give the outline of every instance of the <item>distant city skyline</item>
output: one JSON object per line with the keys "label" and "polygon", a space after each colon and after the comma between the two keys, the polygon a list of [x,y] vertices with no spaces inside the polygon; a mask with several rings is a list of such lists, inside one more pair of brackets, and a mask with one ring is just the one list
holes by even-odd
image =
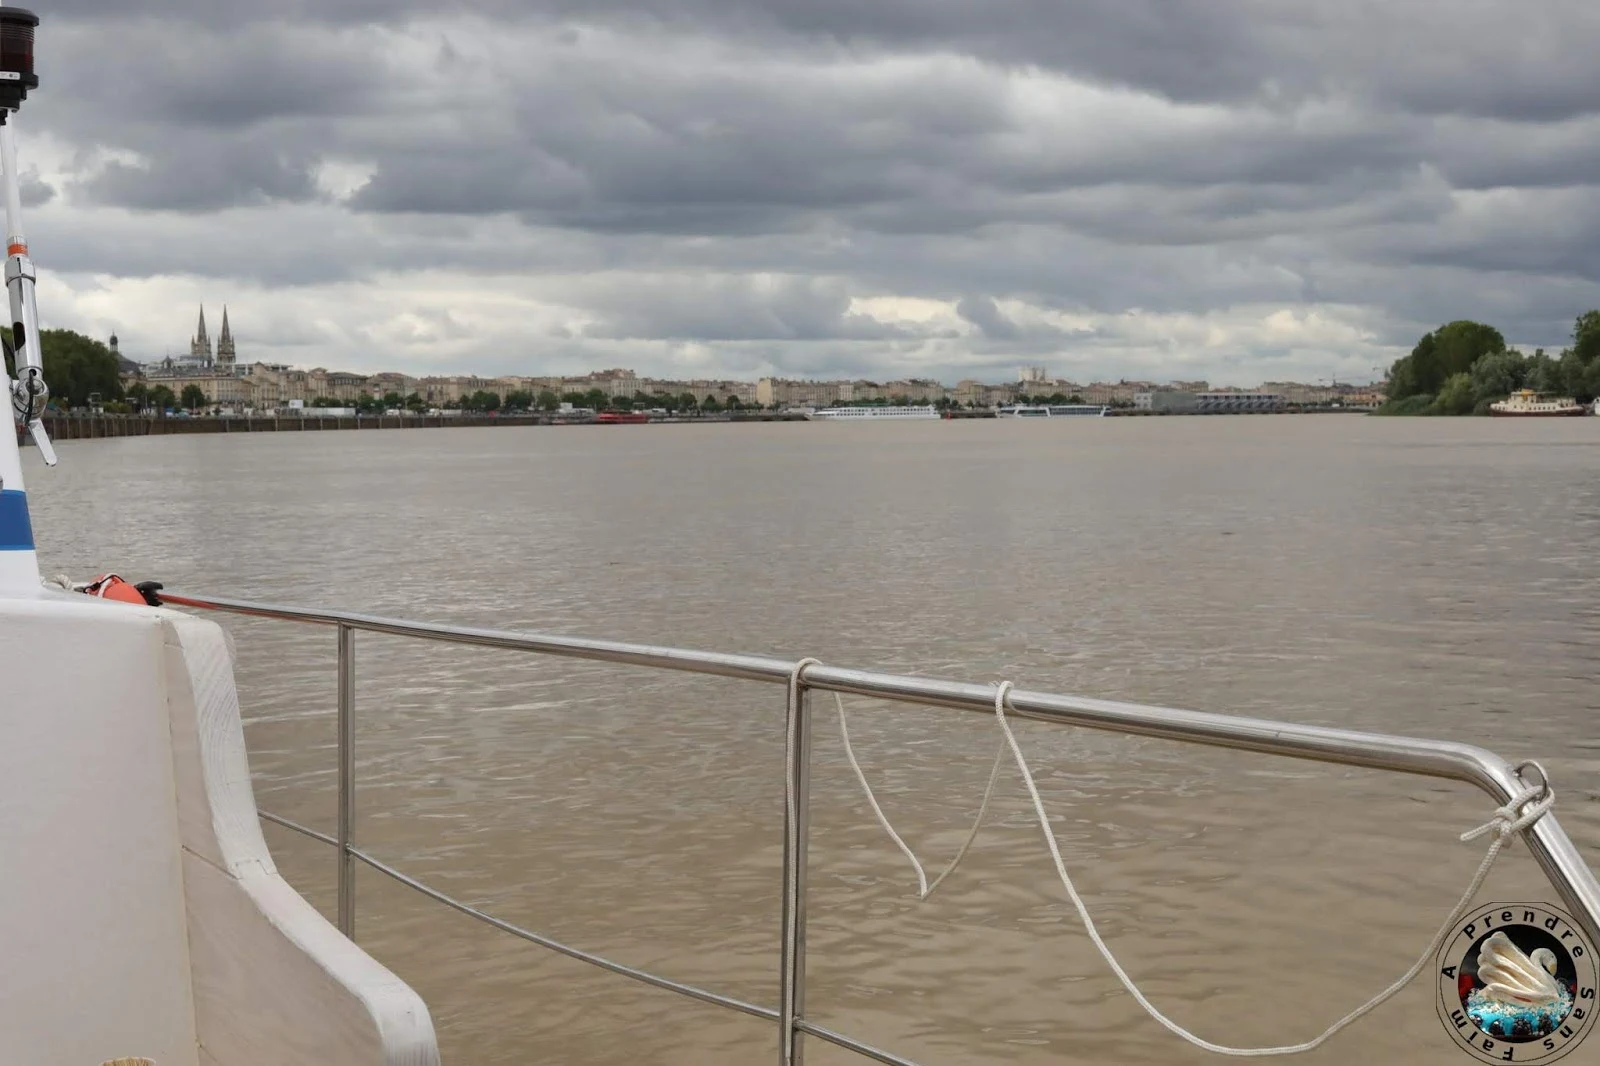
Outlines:
{"label": "distant city skyline", "polygon": [[[1032,381],[1082,384],[1126,382],[1161,385],[1201,380],[1221,388],[1250,388],[1274,379],[1218,381],[1197,378],[1121,375],[1076,376],[1055,372],[1050,364],[1035,361],[1026,365],[989,364],[956,378],[920,374],[916,376],[952,387],[962,381],[975,380],[991,385]],[[191,365],[233,365],[237,349],[227,303],[220,303],[222,322],[215,349],[211,348],[203,301],[199,303],[195,328],[183,345],[164,344],[161,357],[143,357],[127,343],[127,334],[113,331],[112,336],[120,336],[122,343],[118,353],[144,367]],[[288,361],[278,357],[282,347],[253,345],[239,363],[260,362],[299,370],[326,369],[361,375],[403,374],[410,377],[581,377],[595,373],[599,367],[580,367],[574,370],[544,370],[524,366],[521,370],[493,372],[470,367],[433,370],[398,370],[391,365],[373,369],[366,366],[332,367],[322,363]],[[743,374],[701,373],[692,377],[654,374],[629,368],[641,378],[674,381],[711,380],[755,382],[763,378],[821,382],[909,380],[861,373],[825,376],[766,371],[749,371]],[[1355,385],[1382,382],[1388,364],[1370,367],[1367,374],[1341,378],[1329,373],[1303,384]]]}
{"label": "distant city skyline", "polygon": [[[978,383],[992,388],[1009,387],[1022,396],[1115,385],[1197,391],[1209,388],[1239,389],[1272,385],[1348,387],[1367,383],[1321,378],[1314,382],[1266,381],[1245,385],[1213,383],[1208,379],[1112,378],[1078,379],[1054,373],[1046,363],[1012,367],[1010,377],[988,378],[965,377],[954,382],[932,377],[874,379],[864,375],[824,378],[765,373],[754,378],[706,375],[695,378],[668,378],[640,373],[633,368],[590,368],[573,374],[530,372],[511,374],[446,373],[414,374],[394,370],[364,371],[351,368],[295,365],[249,356],[239,361],[227,305],[223,303],[220,333],[213,349],[202,302],[187,355],[172,356],[170,352],[158,360],[134,360],[142,371],[161,377],[197,371],[227,375],[244,374],[251,363],[262,363],[281,371],[329,371],[348,377],[399,378],[421,380],[463,378],[479,381],[502,379],[515,382],[539,379],[553,384],[558,379],[570,383],[621,377],[662,385],[692,386],[698,382],[724,382],[758,386],[767,382],[837,386],[862,385],[873,388],[883,385],[929,386],[936,383],[948,392],[963,384]],[[112,347],[126,358],[126,350],[117,348],[117,334],[112,334]]]}
{"label": "distant city skyline", "polygon": [[[392,370],[366,374],[343,368],[299,367],[254,358],[248,349],[238,358],[226,310],[216,348],[212,349],[202,305],[188,355],[133,364],[148,387],[165,386],[176,396],[197,388],[207,404],[238,410],[274,409],[295,404],[346,403],[387,398],[392,404],[411,396],[434,406],[452,406],[484,394],[550,394],[572,402],[594,397],[610,400],[713,401],[771,408],[824,407],[861,402],[903,404],[952,403],[968,407],[995,407],[1041,399],[1131,406],[1144,394],[1194,395],[1214,388],[1207,380],[1118,379],[1114,381],[1079,381],[1053,374],[1046,365],[1018,367],[1010,380],[990,381],[969,377],[950,384],[931,377],[889,378],[797,378],[788,376],[664,378],[617,366],[575,375],[543,373],[508,375],[476,374],[412,375]],[[1256,386],[1292,403],[1321,403],[1358,392],[1358,387],[1324,378],[1320,383],[1269,382]]]}

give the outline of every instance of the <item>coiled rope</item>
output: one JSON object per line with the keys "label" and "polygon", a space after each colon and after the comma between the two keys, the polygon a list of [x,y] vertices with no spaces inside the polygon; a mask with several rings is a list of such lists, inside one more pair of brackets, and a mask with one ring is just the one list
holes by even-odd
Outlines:
{"label": "coiled rope", "polygon": [[1227,1056],[1256,1057],[1296,1054],[1317,1049],[1336,1034],[1386,1002],[1412,982],[1428,966],[1482,886],[1500,852],[1516,834],[1532,825],[1554,805],[1555,797],[1546,777],[1540,785],[1525,787],[1495,811],[1489,822],[1460,835],[1465,843],[1492,832],[1492,840],[1468,886],[1416,962],[1391,985],[1308,1041],[1290,1045],[1255,1048],[1236,1048],[1208,1041],[1168,1018],[1143,993],[1106,944],[1067,871],[1038,789],[1005,712],[1012,685],[1008,680],[997,685],[993,709],[1004,737],[975,823],[951,865],[929,886],[921,863],[893,827],[877,801],[851,745],[842,698],[837,697],[842,737],[847,757],[880,824],[913,865],[919,881],[919,898],[926,899],[962,860],[979,831],[991,797],[1003,753],[1008,747],[1028,792],[1058,876],[1096,949],[1126,990],[1152,1018],[1174,1034],[1204,1050]]}

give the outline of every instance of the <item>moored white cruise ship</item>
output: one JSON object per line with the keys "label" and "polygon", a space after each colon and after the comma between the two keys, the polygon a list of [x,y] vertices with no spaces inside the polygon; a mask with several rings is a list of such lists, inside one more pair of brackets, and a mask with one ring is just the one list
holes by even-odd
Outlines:
{"label": "moored white cruise ship", "polygon": [[1530,389],[1521,389],[1511,394],[1507,399],[1490,405],[1491,415],[1495,417],[1569,417],[1582,416],[1589,413],[1586,407],[1570,397],[1552,397],[1544,396]]}
{"label": "moored white cruise ship", "polygon": [[939,410],[932,405],[912,406],[845,406],[814,410],[807,413],[807,418],[814,420],[839,421],[891,420],[895,421],[914,420],[936,420],[940,418]]}
{"label": "moored white cruise ship", "polygon": [[1108,409],[1105,405],[1085,404],[1056,404],[1054,405],[1012,405],[999,408],[996,413],[999,418],[1105,417]]}

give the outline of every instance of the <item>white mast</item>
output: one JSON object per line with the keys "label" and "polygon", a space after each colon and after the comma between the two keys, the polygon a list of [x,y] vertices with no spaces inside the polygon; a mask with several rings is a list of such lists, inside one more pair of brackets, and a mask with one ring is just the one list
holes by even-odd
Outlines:
{"label": "white mast", "polygon": [[10,306],[17,378],[6,380],[16,422],[12,432],[0,432],[0,596],[36,594],[40,587],[40,577],[28,510],[16,430],[27,429],[48,466],[56,460],[40,418],[49,394],[44,383],[38,337],[33,268],[21,227],[20,190],[13,125],[17,108],[38,79],[33,73],[33,29],[39,19],[22,8],[0,8],[0,166],[3,170],[6,213],[7,253],[5,273]]}

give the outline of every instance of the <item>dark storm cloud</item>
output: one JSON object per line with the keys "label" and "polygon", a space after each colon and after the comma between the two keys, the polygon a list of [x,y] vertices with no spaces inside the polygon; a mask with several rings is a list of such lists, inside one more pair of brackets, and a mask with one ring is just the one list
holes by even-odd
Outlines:
{"label": "dark storm cloud", "polygon": [[347,25],[470,15],[497,21],[605,23],[640,32],[665,30],[770,41],[792,39],[913,51],[952,51],[1006,63],[1070,70],[1114,84],[1147,88],[1179,100],[1237,101],[1267,92],[1282,96],[1317,95],[1331,88],[1362,87],[1375,95],[1428,113],[1465,113],[1544,119],[1594,111],[1600,76],[1590,61],[1599,31],[1586,0],[1549,0],[1531,5],[1474,0],[1444,6],[1423,0],[1367,4],[1322,0],[1269,4],[1248,0],[1006,0],[874,0],[500,0],[469,0],[444,7],[413,0],[291,0],[269,5],[231,0],[148,0],[134,8],[119,0],[62,0],[49,8],[52,18],[91,21],[147,19],[229,28],[265,23]]}
{"label": "dark storm cloud", "polygon": [[[528,277],[528,299],[559,302],[573,321],[548,328],[552,352],[596,352],[648,341],[719,345],[724,365],[812,369],[855,359],[886,367],[1003,365],[1010,357],[1161,348],[1127,314],[1205,318],[1239,345],[1215,365],[1315,344],[1407,347],[1418,331],[1451,317],[1493,314],[1508,336],[1558,344],[1576,311],[1600,302],[1600,221],[1594,177],[1600,158],[1600,23],[1582,3],[1262,3],[1252,0],[656,0],[537,0],[428,5],[401,0],[246,5],[233,0],[153,0],[142,5],[66,0],[47,11],[38,53],[45,84],[23,122],[65,146],[64,162],[31,192],[49,197],[38,222],[67,269],[136,278],[187,272],[271,287],[380,283],[419,270]],[[1319,307],[1342,321],[1319,340],[1245,328],[1228,309]],[[856,301],[879,296],[946,302],[949,314],[917,323],[874,319]],[[1011,317],[1008,303],[1103,320],[1077,332]],[[92,235],[75,229],[66,207],[110,210]],[[151,212],[162,217],[160,244],[143,239]]]}
{"label": "dark storm cloud", "polygon": [[993,298],[985,296],[965,296],[956,304],[956,311],[960,317],[976,326],[986,338],[994,340],[1014,341],[1021,337],[1023,331],[1001,310]]}

